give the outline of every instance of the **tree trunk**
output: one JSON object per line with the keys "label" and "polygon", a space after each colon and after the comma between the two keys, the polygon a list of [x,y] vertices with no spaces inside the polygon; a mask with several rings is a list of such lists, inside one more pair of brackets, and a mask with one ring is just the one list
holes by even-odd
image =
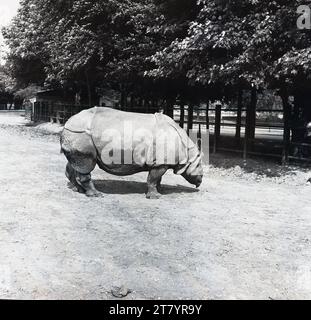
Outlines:
{"label": "tree trunk", "polygon": [[192,131],[193,127],[193,117],[194,107],[192,103],[190,103],[188,107],[188,133],[188,135],[191,129]]}
{"label": "tree trunk", "polygon": [[289,152],[290,146],[291,126],[291,107],[288,99],[288,95],[285,89],[283,89],[280,94],[282,100],[283,106],[284,122],[283,143],[284,144],[283,151],[282,160],[282,164],[285,165],[288,163]]}
{"label": "tree trunk", "polygon": [[85,71],[86,82],[87,88],[88,98],[88,102],[90,109],[92,106],[92,97],[91,88],[88,72],[86,68]]}
{"label": "tree trunk", "polygon": [[81,92],[76,92],[75,97],[75,106],[79,106],[81,103]]}
{"label": "tree trunk", "polygon": [[210,102],[211,101],[207,100],[206,107],[206,129],[209,130],[210,126],[209,114],[209,110]]}
{"label": "tree trunk", "polygon": [[255,136],[256,120],[256,116],[257,96],[257,92],[256,88],[252,88],[251,93],[251,100],[249,104],[247,105],[246,118],[245,130],[244,145],[244,149],[243,156],[244,160],[246,160],[248,151],[253,144]]}
{"label": "tree trunk", "polygon": [[235,137],[238,141],[241,137],[241,133],[242,117],[242,112],[243,104],[242,106],[243,100],[243,91],[241,90],[239,90],[238,97],[238,105],[236,126],[236,133]]}
{"label": "tree trunk", "polygon": [[249,127],[249,138],[253,140],[254,139],[255,139],[256,120],[256,115],[257,97],[257,91],[254,87],[251,92],[251,96],[250,109],[250,115],[249,120],[250,124]]}
{"label": "tree trunk", "polygon": [[138,101],[140,101],[138,103],[137,110],[134,111],[140,113],[144,112],[143,107],[143,98],[140,97]]}
{"label": "tree trunk", "polygon": [[174,119],[174,101],[175,103],[174,99],[168,99],[167,104],[167,115],[173,119]]}
{"label": "tree trunk", "polygon": [[125,92],[121,89],[122,90],[121,93],[121,107],[120,105],[121,109],[121,110],[125,110],[126,106],[125,103],[126,95],[125,97]]}
{"label": "tree trunk", "polygon": [[213,152],[216,153],[218,148],[219,144],[221,129],[221,109],[222,107],[219,103],[217,106],[216,104],[215,115],[214,133],[214,143]]}
{"label": "tree trunk", "polygon": [[130,105],[131,111],[133,111],[135,107],[135,99],[133,93],[130,97]]}
{"label": "tree trunk", "polygon": [[303,92],[296,92],[294,98],[294,109],[292,123],[292,138],[293,142],[303,143],[304,139],[304,132],[305,134],[304,128],[305,122],[303,114],[304,106]]}
{"label": "tree trunk", "polygon": [[158,99],[154,98],[152,101],[152,113],[155,113],[159,111],[158,108]]}
{"label": "tree trunk", "polygon": [[185,114],[185,109],[184,102],[181,102],[180,111],[180,127],[183,128],[184,128]]}

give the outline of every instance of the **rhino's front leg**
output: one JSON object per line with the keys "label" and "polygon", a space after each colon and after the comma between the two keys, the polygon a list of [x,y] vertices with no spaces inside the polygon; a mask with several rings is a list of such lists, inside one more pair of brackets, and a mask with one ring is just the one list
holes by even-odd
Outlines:
{"label": "rhino's front leg", "polygon": [[162,176],[157,183],[157,190],[160,194],[162,187],[161,188]]}
{"label": "rhino's front leg", "polygon": [[85,191],[86,196],[91,197],[98,197],[102,195],[95,187],[93,182],[91,178],[91,174],[84,175],[80,173],[77,173],[77,177],[76,178],[77,182]]}
{"label": "rhino's front leg", "polygon": [[146,197],[148,199],[158,199],[162,196],[161,195],[158,191],[158,188],[160,185],[162,177],[166,172],[168,169],[168,167],[164,166],[163,167],[153,168],[150,170],[147,183],[148,185],[148,189]]}

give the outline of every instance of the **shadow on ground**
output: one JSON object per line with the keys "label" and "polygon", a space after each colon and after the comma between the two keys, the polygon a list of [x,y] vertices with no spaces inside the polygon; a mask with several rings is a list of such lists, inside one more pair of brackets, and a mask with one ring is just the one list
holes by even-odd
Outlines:
{"label": "shadow on ground", "polygon": [[[94,180],[95,186],[101,193],[107,194],[119,194],[123,195],[128,194],[145,194],[147,190],[147,184],[142,182],[131,181],[109,180]],[[170,194],[187,193],[195,193],[199,191],[194,188],[179,185],[175,186],[165,185],[161,185],[161,194],[166,195]]]}

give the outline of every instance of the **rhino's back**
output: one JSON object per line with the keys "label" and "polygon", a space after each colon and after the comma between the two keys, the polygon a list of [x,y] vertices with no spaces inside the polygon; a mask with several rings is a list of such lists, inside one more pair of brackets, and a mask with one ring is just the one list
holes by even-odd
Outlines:
{"label": "rhino's back", "polygon": [[156,120],[154,114],[147,114],[128,112],[107,108],[102,107],[96,109],[96,114],[93,118],[92,127],[92,132],[93,136],[100,136],[103,130],[117,130],[123,132],[124,128],[131,126],[134,130],[137,129],[146,129],[153,130],[156,124]]}
{"label": "rhino's back", "polygon": [[64,127],[66,129],[72,132],[79,133],[89,132],[91,128],[93,119],[96,113],[97,109],[98,108],[92,108],[90,109],[84,110],[77,114],[71,117],[66,123]]}

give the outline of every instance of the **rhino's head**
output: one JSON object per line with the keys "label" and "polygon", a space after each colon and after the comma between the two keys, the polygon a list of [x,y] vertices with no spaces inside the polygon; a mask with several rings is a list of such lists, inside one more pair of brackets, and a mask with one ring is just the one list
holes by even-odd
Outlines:
{"label": "rhino's head", "polygon": [[311,137],[311,122],[309,122],[306,127],[306,133],[307,137]]}
{"label": "rhino's head", "polygon": [[203,179],[203,175],[202,158],[202,154],[200,153],[193,162],[191,162],[189,166],[187,168],[182,175],[189,183],[194,185],[198,188],[201,184]]}

